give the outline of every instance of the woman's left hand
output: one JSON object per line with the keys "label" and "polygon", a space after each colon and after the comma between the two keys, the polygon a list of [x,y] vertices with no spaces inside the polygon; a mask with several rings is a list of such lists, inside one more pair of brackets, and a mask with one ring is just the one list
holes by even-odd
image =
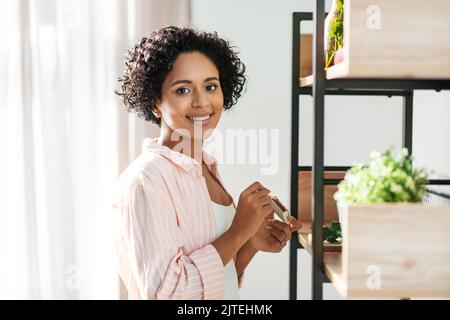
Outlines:
{"label": "woman's left hand", "polygon": [[265,219],[256,233],[250,240],[252,245],[255,250],[266,252],[277,253],[281,251],[287,244],[290,240],[293,232],[297,231],[301,228],[301,224],[298,220],[291,216],[288,219],[289,223],[284,223],[280,221],[273,219],[273,213]]}

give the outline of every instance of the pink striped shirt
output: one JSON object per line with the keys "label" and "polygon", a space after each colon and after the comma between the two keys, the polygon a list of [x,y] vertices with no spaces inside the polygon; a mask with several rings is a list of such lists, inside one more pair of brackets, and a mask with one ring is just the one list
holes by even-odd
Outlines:
{"label": "pink striped shirt", "polygon": [[[205,179],[202,174],[201,164],[193,158],[159,145],[156,139],[144,139],[142,154],[128,166],[119,178],[113,206],[117,223],[117,244],[119,273],[128,291],[128,299],[223,299],[225,287],[225,277],[224,268],[220,255],[211,243],[216,240],[214,213]],[[224,185],[217,169],[217,160],[203,150],[203,159],[212,174]],[[242,276],[239,280],[239,287],[242,286]]]}

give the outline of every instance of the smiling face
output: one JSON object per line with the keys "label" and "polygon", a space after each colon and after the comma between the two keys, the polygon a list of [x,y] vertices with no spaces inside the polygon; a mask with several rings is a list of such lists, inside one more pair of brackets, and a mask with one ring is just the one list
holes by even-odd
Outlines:
{"label": "smiling face", "polygon": [[171,133],[178,132],[183,136],[189,135],[190,138],[196,140],[200,139],[204,140],[209,136],[216,127],[220,119],[224,105],[224,98],[220,83],[220,77],[218,69],[212,61],[206,56],[199,52],[183,53],[179,55],[174,64],[172,69],[168,74],[163,84],[161,91],[161,99],[155,102],[161,121],[161,128]]}

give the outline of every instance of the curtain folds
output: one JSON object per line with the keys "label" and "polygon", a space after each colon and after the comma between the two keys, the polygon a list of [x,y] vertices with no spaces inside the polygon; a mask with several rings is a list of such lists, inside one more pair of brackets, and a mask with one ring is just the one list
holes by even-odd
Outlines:
{"label": "curtain folds", "polygon": [[0,239],[0,299],[118,299],[118,285],[110,212],[112,189],[119,174],[139,153],[143,137],[158,136],[158,128],[132,115],[128,115],[114,91],[118,86],[117,78],[121,75],[127,47],[157,28],[170,24],[185,26],[190,23],[190,1],[106,0],[0,0],[0,71]]}

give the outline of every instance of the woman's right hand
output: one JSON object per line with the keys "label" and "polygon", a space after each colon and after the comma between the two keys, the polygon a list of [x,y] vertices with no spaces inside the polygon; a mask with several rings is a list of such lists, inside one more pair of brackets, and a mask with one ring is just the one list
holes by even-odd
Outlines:
{"label": "woman's right hand", "polygon": [[240,237],[246,241],[256,233],[264,219],[266,217],[274,213],[271,202],[271,198],[269,195],[271,191],[266,188],[259,182],[254,182],[241,193],[236,211],[235,216],[230,229]]}

